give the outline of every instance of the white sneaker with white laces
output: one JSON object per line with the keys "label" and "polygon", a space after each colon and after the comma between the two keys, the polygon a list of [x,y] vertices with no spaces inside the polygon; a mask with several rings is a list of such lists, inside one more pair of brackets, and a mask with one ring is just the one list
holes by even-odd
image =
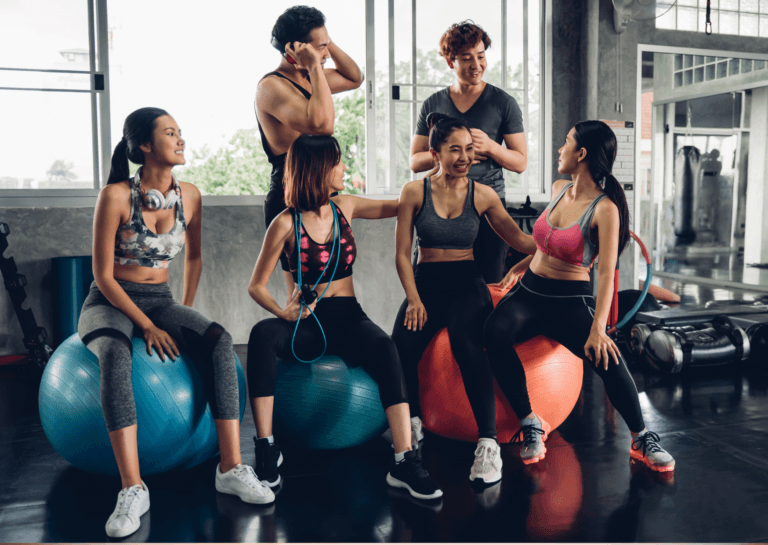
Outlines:
{"label": "white sneaker with white laces", "polygon": [[495,439],[481,438],[478,443],[475,453],[475,459],[471,469],[470,476],[470,481],[480,480],[487,484],[491,484],[501,480],[501,476],[502,462],[500,454],[500,447]]}
{"label": "white sneaker with white laces", "polygon": [[108,520],[105,527],[107,535],[112,538],[122,538],[134,533],[140,528],[140,517],[146,513],[149,509],[150,505],[148,489],[142,480],[142,485],[135,485],[121,490],[118,495],[117,505]]}
{"label": "white sneaker with white laces", "polygon": [[[419,443],[425,438],[422,429],[422,422],[418,416],[410,418],[411,423],[412,443],[412,447],[415,452],[419,447]],[[392,434],[390,428],[387,428],[381,435],[382,439],[392,444],[393,442]]]}
{"label": "white sneaker with white laces", "polygon": [[259,480],[252,467],[244,464],[239,464],[225,473],[220,472],[220,464],[217,466],[215,484],[217,491],[238,496],[243,502],[254,504],[267,504],[275,501],[275,496],[273,491]]}

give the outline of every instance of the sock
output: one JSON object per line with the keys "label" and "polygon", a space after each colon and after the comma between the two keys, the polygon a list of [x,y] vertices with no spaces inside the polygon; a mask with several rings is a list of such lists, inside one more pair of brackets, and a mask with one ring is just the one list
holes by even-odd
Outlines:
{"label": "sock", "polygon": [[[265,438],[268,440],[269,444],[274,444],[274,435],[271,435]],[[258,437],[258,439],[265,439],[262,437]]]}
{"label": "sock", "polygon": [[491,442],[492,444],[497,445],[498,443],[497,439],[494,437],[480,437],[478,443],[479,444],[485,442]]}
{"label": "sock", "polygon": [[418,416],[414,416],[410,418],[412,424],[417,424],[421,422],[419,417]]}
{"label": "sock", "polygon": [[399,453],[395,453],[395,462],[398,463],[403,461],[404,459],[404,455],[406,451]]}

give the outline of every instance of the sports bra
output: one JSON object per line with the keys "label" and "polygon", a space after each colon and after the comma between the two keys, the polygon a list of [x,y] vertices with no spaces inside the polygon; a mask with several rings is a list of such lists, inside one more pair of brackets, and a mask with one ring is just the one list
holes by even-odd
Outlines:
{"label": "sports bra", "polygon": [[[328,282],[333,272],[339,247],[338,243],[332,257],[330,253],[333,246],[333,240],[323,244],[316,243],[302,226],[300,232],[302,282],[314,286],[330,259],[330,264],[320,280],[320,284]],[[353,266],[356,256],[356,243],[350,226],[340,208],[331,201],[331,205],[335,207],[338,214],[341,248],[338,264],[333,280],[337,280],[351,276],[353,272]],[[295,282],[298,282],[298,274],[297,259],[298,251],[295,247],[294,250],[288,257],[289,266]],[[290,209],[294,218],[294,209]]]}
{"label": "sports bra", "polygon": [[414,220],[414,226],[416,230],[419,248],[448,249],[471,249],[477,236],[480,224],[480,217],[474,205],[474,188],[475,182],[469,180],[467,195],[464,208],[461,215],[450,219],[440,217],[435,210],[432,198],[430,177],[426,177],[423,182],[424,190],[423,203]]}
{"label": "sports bra", "polygon": [[532,234],[539,251],[568,263],[583,267],[589,267],[597,256],[598,252],[598,244],[590,240],[590,226],[597,204],[604,198],[608,196],[604,193],[600,194],[592,201],[576,223],[568,227],[553,227],[549,221],[549,215],[568,189],[574,185],[570,181],[550,203],[535,223]]}
{"label": "sports bra", "polygon": [[[155,233],[148,228],[144,222],[142,209],[143,201],[140,189],[140,168],[133,177],[128,179],[131,190],[131,209],[129,221],[117,229],[114,252],[114,262],[123,265],[132,265],[152,268],[167,269],[171,261],[183,247],[185,242],[186,225],[180,191],[175,211],[175,223],[169,232],[161,234]],[[178,184],[174,177],[174,182],[178,189]]]}

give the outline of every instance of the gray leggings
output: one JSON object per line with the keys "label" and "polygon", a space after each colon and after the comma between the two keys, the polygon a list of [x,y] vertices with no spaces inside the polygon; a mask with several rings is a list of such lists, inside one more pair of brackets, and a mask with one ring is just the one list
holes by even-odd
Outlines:
{"label": "gray leggings", "polygon": [[[180,349],[195,357],[200,357],[211,374],[203,377],[207,390],[212,384],[211,407],[214,419],[239,420],[239,392],[232,338],[221,326],[189,307],[176,303],[167,284],[142,284],[117,280],[120,285],[139,308],[158,327],[173,337]],[[111,432],[137,423],[132,384],[132,349],[131,338],[134,332],[134,323],[121,311],[115,308],[100,291],[94,281],[84,303],[79,320],[78,332],[84,343],[98,358],[101,378],[101,402],[107,429]]]}

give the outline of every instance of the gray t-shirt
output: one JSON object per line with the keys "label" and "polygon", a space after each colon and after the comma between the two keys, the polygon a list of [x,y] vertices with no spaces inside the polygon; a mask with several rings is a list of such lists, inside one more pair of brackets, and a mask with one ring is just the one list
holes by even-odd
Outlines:
{"label": "gray t-shirt", "polygon": [[[428,136],[427,117],[430,113],[437,112],[445,114],[463,121],[468,127],[482,130],[491,139],[501,145],[504,134],[514,134],[524,132],[522,113],[515,99],[504,91],[486,82],[485,89],[470,109],[463,113],[458,110],[450,97],[449,88],[438,91],[426,99],[422,105],[416,128],[416,135]],[[494,159],[489,158],[470,168],[468,176],[471,180],[492,187],[502,199],[505,195],[505,187],[502,167]]]}

